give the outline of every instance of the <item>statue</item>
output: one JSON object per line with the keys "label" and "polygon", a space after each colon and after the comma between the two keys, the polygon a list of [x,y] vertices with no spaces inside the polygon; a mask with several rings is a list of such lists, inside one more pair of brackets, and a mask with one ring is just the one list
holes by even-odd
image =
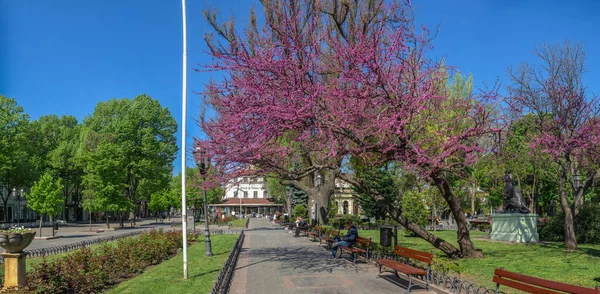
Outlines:
{"label": "statue", "polygon": [[503,208],[504,212],[528,213],[530,212],[526,205],[521,193],[520,189],[514,186],[514,182],[511,174],[507,172],[503,175],[504,187],[503,197],[504,199]]}

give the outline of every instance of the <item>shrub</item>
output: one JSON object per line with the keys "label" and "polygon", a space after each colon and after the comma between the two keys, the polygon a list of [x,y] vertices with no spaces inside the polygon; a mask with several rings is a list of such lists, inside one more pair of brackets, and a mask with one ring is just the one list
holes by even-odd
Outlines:
{"label": "shrub", "polygon": [[88,248],[84,248],[52,262],[47,262],[45,258],[40,264],[34,266],[32,271],[27,273],[27,287],[19,293],[98,293],[110,286],[143,271],[148,266],[157,264],[175,255],[182,244],[182,237],[181,232],[167,232],[153,230],[135,237],[118,240],[115,244],[103,244],[96,250],[92,251]]}
{"label": "shrub", "polygon": [[[402,214],[407,218],[421,227],[425,227],[427,223],[428,212],[423,201],[423,194],[418,192],[412,191],[408,191],[403,194],[402,199]],[[404,231],[404,235],[408,237],[414,237],[417,235],[410,231],[408,231],[405,227]]]}
{"label": "shrub", "polygon": [[[578,214],[575,218],[575,228],[576,238],[578,243],[596,244],[600,244],[600,204],[588,204],[581,208]],[[561,211],[548,220],[539,231],[540,233],[540,239],[546,241],[553,241],[557,242],[564,241],[564,213]]]}
{"label": "shrub", "polygon": [[293,217],[295,218],[299,216],[303,218],[307,218],[307,210],[305,206],[301,204],[298,204],[294,206],[293,213]]}

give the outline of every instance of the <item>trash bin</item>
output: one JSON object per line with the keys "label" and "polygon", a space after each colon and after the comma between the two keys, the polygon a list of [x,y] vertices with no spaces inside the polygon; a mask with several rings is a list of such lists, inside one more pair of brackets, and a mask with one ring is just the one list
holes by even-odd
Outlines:
{"label": "trash bin", "polygon": [[390,227],[380,227],[380,245],[383,246],[391,246],[392,244],[392,239],[393,235],[392,228]]}
{"label": "trash bin", "polygon": [[53,228],[54,230],[58,230],[59,228],[59,224],[55,222],[53,224]]}

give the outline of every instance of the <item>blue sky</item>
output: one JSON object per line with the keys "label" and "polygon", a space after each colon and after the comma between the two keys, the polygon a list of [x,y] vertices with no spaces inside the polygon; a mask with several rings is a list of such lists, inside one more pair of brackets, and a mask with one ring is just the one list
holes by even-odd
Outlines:
{"label": "blue sky", "polygon": [[[182,39],[181,2],[176,0],[106,0],[102,1],[58,0],[49,1],[27,0],[0,0],[0,94],[14,98],[34,120],[47,114],[72,115],[80,120],[92,113],[96,104],[112,98],[133,97],[144,92],[168,107],[181,127],[181,79]],[[583,42],[587,53],[587,85],[594,93],[600,93],[600,85],[593,83],[600,79],[600,41],[597,30],[600,26],[600,1],[588,0],[557,1],[549,0],[460,0],[448,1],[412,0],[418,22],[437,32],[433,54],[435,58],[446,58],[446,63],[457,67],[462,73],[472,72],[477,87],[493,83],[498,79],[506,85],[506,71],[509,66],[533,60],[532,49],[544,42],[555,42],[570,40]],[[195,92],[203,92],[204,85],[211,77],[219,79],[219,75],[193,72],[196,65],[210,62],[204,51],[203,34],[211,31],[201,12],[208,7],[215,8],[225,16],[235,16],[237,25],[246,25],[249,8],[259,1],[227,1],[187,0],[188,29],[188,138],[200,136],[200,130],[191,119],[198,117],[201,99]],[[180,170],[180,159],[175,164],[175,170]]]}

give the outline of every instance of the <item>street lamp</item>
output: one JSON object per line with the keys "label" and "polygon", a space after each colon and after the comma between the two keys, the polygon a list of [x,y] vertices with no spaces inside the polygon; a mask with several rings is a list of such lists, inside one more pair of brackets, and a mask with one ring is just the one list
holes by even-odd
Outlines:
{"label": "street lamp", "polygon": [[203,180],[202,184],[204,205],[205,221],[205,230],[206,256],[213,256],[211,248],[211,244],[209,226],[208,207],[205,183],[206,176],[210,163],[210,159],[206,156],[206,152],[197,146],[193,152],[193,154],[195,161]]}
{"label": "street lamp", "polygon": [[242,198],[240,193],[239,182],[237,184],[237,195],[239,199],[239,203],[240,207],[239,212],[239,218],[241,219],[243,215],[242,212]]}
{"label": "street lamp", "polygon": [[[16,190],[16,188],[13,188],[13,194],[15,198],[15,200],[16,198],[18,203],[18,198],[17,200],[18,196]],[[14,218],[11,216],[10,215],[11,219],[11,223]]]}
{"label": "street lamp", "polygon": [[320,170],[319,170],[314,180],[314,186],[317,188],[318,192],[316,199],[316,212],[315,214],[316,218],[316,222],[318,226],[319,224],[319,214],[320,210],[319,205],[320,189],[323,184],[323,175],[322,175]]}
{"label": "street lamp", "polygon": [[20,190],[20,194],[18,198],[18,217],[19,215],[18,222],[18,226],[20,226],[20,222],[22,217],[22,213],[21,204],[24,191],[22,187]]}
{"label": "street lamp", "polygon": [[574,187],[577,192],[580,188],[582,184],[583,180],[583,176],[581,175],[575,175],[573,176],[574,180]]}

